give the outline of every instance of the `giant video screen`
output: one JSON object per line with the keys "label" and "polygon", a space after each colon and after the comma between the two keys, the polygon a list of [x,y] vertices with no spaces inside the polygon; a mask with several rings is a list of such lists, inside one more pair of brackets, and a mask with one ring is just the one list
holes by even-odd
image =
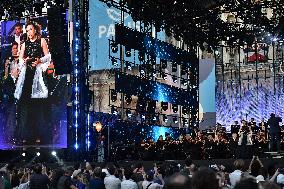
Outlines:
{"label": "giant video screen", "polygon": [[[61,52],[67,52],[68,42],[68,29],[64,28],[67,26],[66,12],[61,12],[55,11],[56,15],[50,16],[51,15],[14,20],[10,20],[1,22],[1,61],[0,74],[1,74],[0,85],[0,149],[9,149],[26,146],[36,146],[58,148],[67,148],[67,76],[56,70],[62,70],[68,63],[66,58],[58,60],[58,49],[61,48]],[[71,53],[63,55],[67,58]],[[55,43],[54,39],[58,40]],[[57,30],[53,28],[56,26]]]}

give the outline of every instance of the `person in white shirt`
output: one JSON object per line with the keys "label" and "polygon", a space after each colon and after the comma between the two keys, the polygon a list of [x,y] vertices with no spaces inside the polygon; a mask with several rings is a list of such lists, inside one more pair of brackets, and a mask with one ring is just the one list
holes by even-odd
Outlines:
{"label": "person in white shirt", "polygon": [[115,166],[113,165],[112,165],[108,167],[108,171],[110,175],[110,176],[105,177],[104,181],[105,187],[107,189],[120,189],[121,187],[121,180],[119,178],[115,177],[115,175],[116,171],[117,171]]}
{"label": "person in white shirt", "polygon": [[124,174],[125,180],[124,179],[121,183],[121,189],[138,189],[138,186],[136,182],[134,182],[134,180],[132,178],[133,174],[133,170],[131,168],[127,168],[124,170]]}
{"label": "person in white shirt", "polygon": [[146,180],[142,182],[142,189],[162,189],[163,187],[164,186],[154,182],[154,178],[155,172],[154,170],[151,170],[147,172],[146,176]]}
{"label": "person in white shirt", "polygon": [[234,188],[234,187],[236,184],[236,183],[240,181],[242,173],[243,173],[244,168],[245,164],[243,160],[241,159],[236,160],[234,161],[235,171],[229,174],[230,184],[231,182],[231,187]]}

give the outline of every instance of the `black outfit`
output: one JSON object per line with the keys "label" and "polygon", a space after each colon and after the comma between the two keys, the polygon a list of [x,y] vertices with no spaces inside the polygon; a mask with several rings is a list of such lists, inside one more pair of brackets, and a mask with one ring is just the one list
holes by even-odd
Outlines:
{"label": "black outfit", "polygon": [[247,138],[249,133],[248,131],[247,133],[247,129],[243,127],[244,131],[243,129],[243,137],[241,143],[241,145],[238,145],[238,158],[244,159],[248,159],[251,158],[252,154],[252,145],[247,145],[248,141],[249,142]]}
{"label": "black outfit", "polygon": [[240,125],[231,125],[231,134],[236,133],[238,133],[240,128]]}
{"label": "black outfit", "polygon": [[48,143],[50,142],[46,139],[51,137],[48,125],[49,121],[47,117],[49,108],[48,106],[47,99],[43,99],[31,98],[33,82],[34,77],[36,68],[31,66],[33,62],[34,62],[36,58],[41,58],[43,55],[41,44],[41,39],[38,39],[32,42],[28,39],[25,43],[25,52],[24,57],[29,57],[33,59],[25,63],[27,64],[26,69],[25,78],[22,90],[22,93],[18,103],[18,125],[17,123],[18,138],[21,140],[26,140],[28,143],[33,144],[35,143],[36,139],[40,139],[44,143]]}
{"label": "black outfit", "polygon": [[281,129],[279,125],[280,122],[282,122],[282,119],[279,117],[271,116],[268,121],[267,123],[270,127],[270,150],[272,149],[274,144],[277,143],[277,150],[280,150],[281,134]]}
{"label": "black outfit", "polygon": [[33,174],[31,177],[29,187],[31,189],[48,189],[49,181],[48,177],[47,175],[39,174]]}
{"label": "black outfit", "polygon": [[232,137],[229,141],[229,146],[230,154],[231,158],[235,158],[236,156],[236,154],[238,146],[238,139],[234,140]]}

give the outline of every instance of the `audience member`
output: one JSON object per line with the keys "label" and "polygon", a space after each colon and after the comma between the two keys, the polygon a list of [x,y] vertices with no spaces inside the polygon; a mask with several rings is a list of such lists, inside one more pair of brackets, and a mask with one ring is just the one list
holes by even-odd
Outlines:
{"label": "audience member", "polygon": [[242,173],[243,173],[245,164],[243,160],[241,159],[237,159],[239,160],[235,160],[234,163],[235,170],[231,173],[230,172],[229,177],[232,188],[234,188],[234,187],[238,181],[240,181]]}
{"label": "audience member", "polygon": [[172,175],[167,181],[164,186],[164,189],[189,189],[193,188],[191,186],[190,177],[187,175],[179,173],[175,173],[177,174]]}
{"label": "audience member", "polygon": [[242,179],[238,182],[236,184],[234,188],[235,189],[258,189],[258,185],[255,179],[253,178],[246,178]]}
{"label": "audience member", "polygon": [[138,186],[136,182],[135,183],[133,179],[132,181],[132,177],[134,173],[133,172],[132,168],[125,168],[124,171],[125,181],[124,179],[121,183],[121,189],[138,189]]}
{"label": "audience member", "polygon": [[193,173],[192,182],[192,188],[195,189],[209,189],[207,188],[214,189],[219,189],[219,185],[218,180],[214,171],[210,169],[206,168],[202,168],[194,174]]}
{"label": "audience member", "polygon": [[109,165],[107,171],[108,169],[108,171],[110,175],[105,177],[104,181],[105,187],[107,189],[120,189],[121,187],[121,180],[119,178],[115,177],[115,175],[117,172],[117,170],[115,166],[113,165]]}
{"label": "audience member", "polygon": [[96,167],[93,172],[93,176],[90,181],[89,185],[89,189],[105,189],[104,183],[101,177],[102,173],[102,169],[100,167]]}
{"label": "audience member", "polygon": [[46,174],[46,167],[44,167],[40,164],[36,164],[33,170],[34,172],[31,177],[30,180],[29,188],[32,189],[48,189],[49,187],[49,179],[47,175]]}

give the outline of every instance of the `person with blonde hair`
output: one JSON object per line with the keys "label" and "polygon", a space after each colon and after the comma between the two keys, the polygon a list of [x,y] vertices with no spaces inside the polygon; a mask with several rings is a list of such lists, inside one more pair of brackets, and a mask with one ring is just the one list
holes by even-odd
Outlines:
{"label": "person with blonde hair", "polygon": [[235,169],[232,173],[229,174],[229,177],[232,188],[235,188],[233,187],[237,184],[236,183],[240,181],[242,173],[243,173],[245,165],[245,163],[242,159],[238,159],[234,161],[234,165]]}

